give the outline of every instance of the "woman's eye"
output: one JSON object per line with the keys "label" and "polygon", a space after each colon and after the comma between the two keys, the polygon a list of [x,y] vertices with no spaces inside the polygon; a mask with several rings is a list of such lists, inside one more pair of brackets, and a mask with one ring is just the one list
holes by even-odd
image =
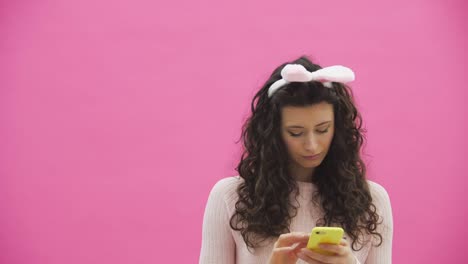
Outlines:
{"label": "woman's eye", "polygon": [[[289,132],[292,137],[298,137],[302,135],[304,133],[300,133],[296,134],[291,132]],[[318,133],[321,134],[327,133],[329,131],[328,128],[324,130],[317,130]]]}
{"label": "woman's eye", "polygon": [[302,135],[302,133],[296,134],[290,132],[290,135],[294,137],[300,137],[298,136]]}

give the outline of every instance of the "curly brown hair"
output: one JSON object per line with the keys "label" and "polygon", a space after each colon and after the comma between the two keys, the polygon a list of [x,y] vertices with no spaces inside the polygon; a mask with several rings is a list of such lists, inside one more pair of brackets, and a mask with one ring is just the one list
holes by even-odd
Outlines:
{"label": "curly brown hair", "polygon": [[237,189],[238,199],[235,206],[236,210],[230,221],[231,228],[240,232],[249,249],[259,246],[262,241],[288,232],[291,219],[296,215],[297,209],[291,202],[289,196],[291,192],[299,190],[296,182],[288,173],[288,152],[281,136],[281,109],[286,106],[308,106],[322,102],[332,103],[335,120],[335,132],[327,156],[316,169],[312,181],[317,186],[318,192],[313,199],[315,203],[319,197],[325,216],[317,221],[316,226],[331,226],[337,224],[343,228],[353,240],[352,247],[356,251],[356,244],[364,231],[380,238],[379,247],[382,243],[382,235],[376,231],[379,217],[372,199],[366,177],[366,167],[360,156],[360,149],[364,142],[364,132],[361,115],[355,106],[352,91],[347,85],[333,82],[333,88],[326,88],[322,83],[313,81],[304,83],[295,82],[289,83],[280,89],[269,99],[268,90],[270,85],[281,78],[281,70],[288,63],[301,64],[310,72],[322,69],[319,65],[313,63],[304,55],[294,61],[282,64],[274,70],[270,77],[254,97],[251,104],[252,115],[248,118],[242,128],[241,138],[244,148],[240,161],[236,169],[243,181]]}

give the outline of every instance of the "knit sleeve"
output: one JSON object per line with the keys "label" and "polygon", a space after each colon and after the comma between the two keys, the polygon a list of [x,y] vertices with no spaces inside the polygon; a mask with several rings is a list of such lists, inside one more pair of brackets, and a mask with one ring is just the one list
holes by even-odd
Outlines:
{"label": "knit sleeve", "polygon": [[375,237],[373,245],[370,250],[367,258],[365,264],[392,264],[392,251],[393,229],[393,218],[391,205],[389,196],[387,192],[384,187],[374,182],[370,182],[369,185],[372,194],[373,202],[377,209],[377,213],[379,214],[379,222],[382,221],[382,223],[377,226],[377,230],[382,236],[382,244],[377,247],[377,246],[380,241],[379,237]]}
{"label": "knit sleeve", "polygon": [[226,264],[235,264],[235,244],[229,223],[230,217],[228,212],[227,205],[225,198],[229,188],[232,187],[231,180],[226,178],[217,182],[212,189],[209,195],[204,214],[202,232],[202,243],[199,261],[200,264],[217,264],[221,263]]}

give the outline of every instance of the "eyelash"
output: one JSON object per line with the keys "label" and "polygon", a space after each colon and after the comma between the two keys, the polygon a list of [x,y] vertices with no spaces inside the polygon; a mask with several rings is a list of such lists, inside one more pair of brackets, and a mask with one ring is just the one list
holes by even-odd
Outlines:
{"label": "eyelash", "polygon": [[[294,137],[298,137],[302,135],[302,133],[298,134],[295,134],[290,132],[290,135]],[[328,132],[328,129],[321,131],[317,131],[319,134],[323,134]]]}

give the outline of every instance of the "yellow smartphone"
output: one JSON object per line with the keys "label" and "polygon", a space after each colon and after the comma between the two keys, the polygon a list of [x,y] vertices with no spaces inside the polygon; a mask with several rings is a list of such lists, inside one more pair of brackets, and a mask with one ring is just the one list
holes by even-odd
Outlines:
{"label": "yellow smartphone", "polygon": [[335,254],[325,250],[319,248],[318,245],[322,243],[333,244],[339,245],[343,237],[344,231],[341,227],[313,227],[312,231],[308,241],[307,248],[316,252],[326,255],[332,255]]}

